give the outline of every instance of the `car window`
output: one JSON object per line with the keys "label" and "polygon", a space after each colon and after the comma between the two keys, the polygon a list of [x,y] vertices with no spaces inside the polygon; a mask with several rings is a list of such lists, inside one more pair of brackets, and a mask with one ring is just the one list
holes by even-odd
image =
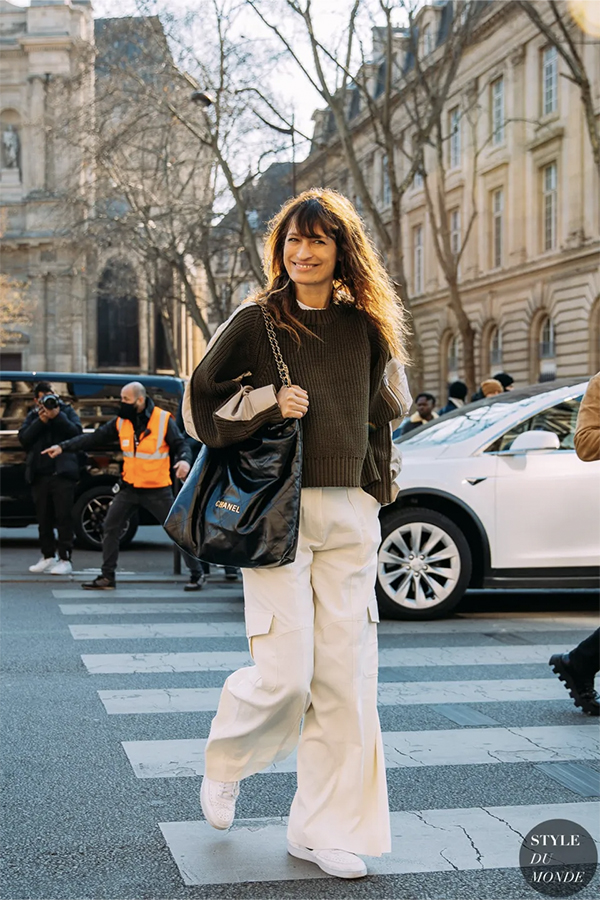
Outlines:
{"label": "car window", "polygon": [[[74,408],[79,416],[84,429],[94,429],[113,418],[119,414],[120,395],[122,384],[95,382],[88,381],[75,383],[72,388],[75,395],[73,402]],[[159,407],[167,410],[176,416],[181,402],[181,395],[175,386],[171,392],[165,387],[159,387],[148,385],[147,390],[148,394]]]}
{"label": "car window", "polygon": [[[410,442],[411,449],[414,445],[424,446],[442,445],[456,443],[471,438],[484,431],[514,411],[514,404],[509,396],[504,395],[490,402],[474,405],[448,417],[444,416],[433,423],[408,434],[400,439],[398,443]],[[520,408],[526,409],[539,404],[539,398],[536,396],[518,400]]]}
{"label": "car window", "polygon": [[514,440],[519,434],[534,430],[550,431],[558,436],[560,444],[559,450],[574,450],[574,436],[578,412],[582,396],[572,399],[566,400],[546,410],[537,413],[533,416],[513,426],[501,436],[488,448],[486,452],[500,452],[510,449]]}
{"label": "car window", "polygon": [[[35,406],[33,392],[36,381],[2,380],[0,384],[0,431],[13,431],[19,429],[30,411]],[[53,382],[53,387],[67,403],[72,402],[68,384],[60,382]]]}

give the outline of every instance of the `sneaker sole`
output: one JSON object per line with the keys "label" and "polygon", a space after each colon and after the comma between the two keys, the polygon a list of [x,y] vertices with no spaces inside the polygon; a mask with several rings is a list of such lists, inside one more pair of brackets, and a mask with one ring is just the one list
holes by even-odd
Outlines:
{"label": "sneaker sole", "polygon": [[553,672],[558,676],[559,680],[565,684],[566,688],[576,707],[580,708],[585,714],[592,716],[599,715],[596,711],[586,706],[584,701],[582,701],[572,676],[564,669],[564,665],[561,659],[553,656],[549,662]]}
{"label": "sneaker sole", "polygon": [[222,831],[227,831],[230,829],[233,822],[228,825],[224,826],[224,825],[215,823],[206,812],[204,800],[204,788],[205,782],[203,778],[200,794],[200,803],[202,811],[206,820],[210,826],[217,830]]}
{"label": "sneaker sole", "polygon": [[368,874],[366,864],[364,870],[359,873],[347,870],[339,870],[331,866],[330,868],[325,862],[319,861],[313,851],[309,849],[295,845],[288,840],[287,845],[288,853],[294,857],[308,861],[316,865],[323,871],[331,876],[346,879],[356,879],[364,877]]}

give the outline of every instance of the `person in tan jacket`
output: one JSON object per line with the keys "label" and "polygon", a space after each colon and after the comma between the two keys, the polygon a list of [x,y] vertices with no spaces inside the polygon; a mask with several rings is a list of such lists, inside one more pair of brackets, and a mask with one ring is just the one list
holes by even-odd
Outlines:
{"label": "person in tan jacket", "polygon": [[[600,715],[600,697],[595,689],[594,679],[600,668],[600,629],[598,629],[567,654],[554,654],[550,659],[549,663],[554,671],[565,685],[576,706],[580,707],[585,714],[596,716]],[[580,459],[587,462],[600,460],[600,373],[597,373],[590,381],[580,407],[574,438],[575,451]]]}

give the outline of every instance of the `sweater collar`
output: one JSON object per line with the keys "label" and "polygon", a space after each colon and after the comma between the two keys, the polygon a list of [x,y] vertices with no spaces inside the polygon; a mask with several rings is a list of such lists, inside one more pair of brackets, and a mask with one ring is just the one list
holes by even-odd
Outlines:
{"label": "sweater collar", "polygon": [[296,303],[295,315],[302,324],[309,326],[323,324],[330,324],[336,321],[340,316],[342,312],[341,304],[333,302],[326,309],[305,309]]}

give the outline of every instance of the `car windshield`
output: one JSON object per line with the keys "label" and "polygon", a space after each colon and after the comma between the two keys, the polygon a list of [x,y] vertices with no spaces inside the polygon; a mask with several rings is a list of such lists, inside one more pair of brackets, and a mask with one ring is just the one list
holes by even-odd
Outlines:
{"label": "car windshield", "polygon": [[456,443],[473,437],[517,411],[526,415],[531,408],[539,405],[539,394],[518,400],[515,404],[514,398],[502,396],[490,402],[482,402],[466,407],[458,412],[442,418],[399,439],[397,443],[407,444],[420,447]]}

